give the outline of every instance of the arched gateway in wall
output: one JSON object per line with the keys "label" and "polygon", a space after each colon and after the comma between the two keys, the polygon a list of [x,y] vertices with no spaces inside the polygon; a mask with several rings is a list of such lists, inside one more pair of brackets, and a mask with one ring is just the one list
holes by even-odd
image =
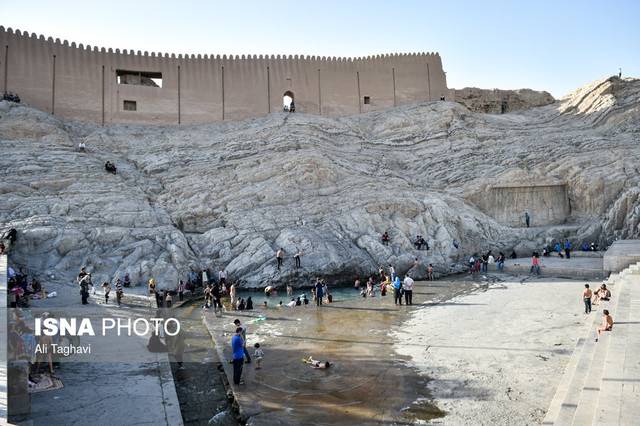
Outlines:
{"label": "arched gateway in wall", "polygon": [[152,123],[163,124],[202,123],[249,118],[282,111],[282,94],[288,91],[295,94],[296,112],[335,116],[359,113],[410,103],[439,99],[449,93],[439,53],[393,54],[353,58],[266,55],[233,56],[207,55],[182,55],[101,48],[83,45],[0,27],[0,82],[2,90],[17,93],[25,103],[60,116],[103,124],[116,123]]}

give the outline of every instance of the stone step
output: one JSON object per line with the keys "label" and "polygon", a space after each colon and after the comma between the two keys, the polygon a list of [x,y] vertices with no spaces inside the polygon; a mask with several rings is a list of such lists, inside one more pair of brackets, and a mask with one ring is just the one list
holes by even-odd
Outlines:
{"label": "stone step", "polygon": [[[588,317],[581,331],[575,348],[563,374],[542,424],[547,425],[559,424],[560,413],[564,413],[563,418],[569,423],[577,404],[577,400],[573,409],[567,404],[572,404],[566,401],[569,396],[570,391],[576,392],[575,388],[580,384],[575,380],[579,380],[578,372],[583,371],[588,362],[593,354],[593,345],[588,344],[591,331],[594,329],[598,315],[595,310],[590,317]],[[590,339],[593,340],[592,334]]]}
{"label": "stone step", "polygon": [[596,408],[593,418],[593,424],[604,425],[637,424],[640,417],[640,364],[637,357],[640,352],[640,335],[638,329],[640,322],[640,280],[636,277],[625,276],[622,280],[625,290],[614,318],[614,331],[610,337],[610,348],[605,364]]}
{"label": "stone step", "polygon": [[[591,370],[592,362],[596,357],[601,362],[605,358],[606,346],[597,347],[595,343],[595,328],[600,323],[602,310],[607,308],[611,311],[618,301],[621,291],[621,285],[615,280],[610,280],[609,284],[612,292],[612,300],[595,307],[582,329],[575,349],[570,359],[542,424],[549,425],[568,425],[572,423],[578,409],[584,387],[590,388],[595,387],[587,384],[587,379]],[[591,377],[588,382],[592,384],[595,378]],[[580,417],[585,416],[580,411]],[[608,343],[602,341],[598,343]]]}
{"label": "stone step", "polygon": [[[630,291],[626,283],[620,280],[618,285],[611,289],[615,292],[609,305],[603,304],[599,307],[597,314],[598,318],[593,329],[591,331],[591,338],[596,349],[589,370],[584,372],[586,378],[582,389],[580,393],[580,398],[572,421],[572,425],[579,426],[591,424],[593,420],[600,395],[603,373],[604,375],[612,338],[611,333],[603,333],[600,338],[599,342],[595,343],[595,328],[600,324],[602,316],[602,310],[608,309],[616,322],[620,317],[620,321],[626,320],[624,309],[619,308],[629,299]],[[618,331],[614,324],[615,331]]]}

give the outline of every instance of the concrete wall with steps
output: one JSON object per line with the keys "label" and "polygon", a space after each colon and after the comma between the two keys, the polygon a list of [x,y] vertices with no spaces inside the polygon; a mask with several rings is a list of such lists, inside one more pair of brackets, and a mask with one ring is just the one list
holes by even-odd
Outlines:
{"label": "concrete wall with steps", "polygon": [[[612,293],[612,300],[596,307],[587,319],[585,326],[559,385],[543,422],[544,425],[637,425],[640,418],[640,261],[619,273],[611,275],[607,281]],[[603,309],[608,309],[614,320],[613,331],[605,333],[595,343],[595,331],[601,320]]]}
{"label": "concrete wall with steps", "polygon": [[606,252],[604,256],[603,269],[608,272],[618,272],[626,268],[633,263],[640,262],[640,240],[620,240],[613,243]]}

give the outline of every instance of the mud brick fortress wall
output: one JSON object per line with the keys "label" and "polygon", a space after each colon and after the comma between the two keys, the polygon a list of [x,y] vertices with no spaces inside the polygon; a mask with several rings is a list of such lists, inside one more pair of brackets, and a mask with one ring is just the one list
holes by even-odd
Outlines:
{"label": "mud brick fortress wall", "polygon": [[[236,56],[204,55],[181,55],[93,47],[0,27],[0,89],[17,93],[25,103],[62,117],[105,124],[114,123],[183,124],[245,119],[283,110],[283,95],[289,91],[294,97],[297,112],[333,116],[356,114],[405,104],[438,99],[449,94],[440,56],[436,53],[394,54],[357,58],[263,55]],[[124,72],[162,78],[162,87],[118,83],[118,75]]]}

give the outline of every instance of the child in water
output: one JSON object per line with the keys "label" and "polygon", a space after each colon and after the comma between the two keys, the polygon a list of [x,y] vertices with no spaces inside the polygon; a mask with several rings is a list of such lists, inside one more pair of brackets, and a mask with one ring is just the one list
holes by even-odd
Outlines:
{"label": "child in water", "polygon": [[331,363],[327,361],[319,361],[312,358],[312,356],[309,356],[309,357],[302,360],[307,364],[310,364],[313,368],[320,369],[328,369],[331,365]]}

